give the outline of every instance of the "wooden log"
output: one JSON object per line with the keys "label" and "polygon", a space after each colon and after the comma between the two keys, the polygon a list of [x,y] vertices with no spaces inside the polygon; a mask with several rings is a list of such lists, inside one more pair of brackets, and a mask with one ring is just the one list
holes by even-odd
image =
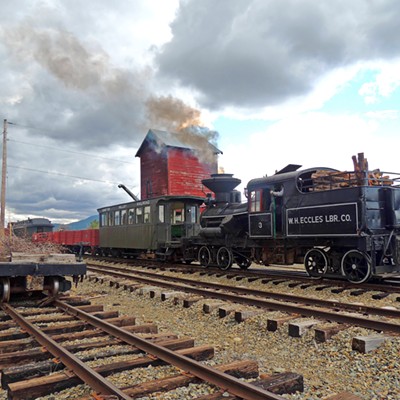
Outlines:
{"label": "wooden log", "polygon": [[[123,391],[133,398],[142,397],[155,392],[165,392],[193,383],[200,382],[200,380],[194,376],[189,374],[179,375],[151,381],[129,387],[123,388]],[[258,365],[253,361],[240,361],[229,364],[217,366],[216,369],[227,374],[248,379],[253,378],[258,376]]]}
{"label": "wooden log", "polygon": [[194,304],[201,300],[203,300],[203,297],[191,297],[183,299],[183,307],[185,308],[189,308]]}
{"label": "wooden log", "polygon": [[276,331],[280,327],[287,322],[300,317],[300,315],[294,314],[293,315],[283,316],[285,317],[269,318],[267,320],[267,330],[270,331]]}
{"label": "wooden log", "polygon": [[223,305],[225,304],[222,302],[207,302],[203,304],[203,312],[207,314],[209,314],[213,311],[217,309]]}
{"label": "wooden log", "polygon": [[242,310],[240,311],[236,311],[234,317],[236,322],[239,322],[237,323],[243,322],[248,319],[261,314],[264,312],[261,310]]}
{"label": "wooden log", "polygon": [[[8,387],[9,398],[15,400],[32,400],[43,395],[59,391],[81,383],[81,381],[77,376],[62,372],[60,373],[55,373],[49,376],[30,379],[19,382],[11,383]],[[136,368],[144,368],[150,365],[166,365],[162,360],[145,356],[134,360],[118,362],[94,368],[94,370],[103,376],[107,376],[119,372]],[[209,346],[202,346],[189,349],[178,350],[177,353],[199,360],[204,360],[213,357],[214,353],[214,349]]]}
{"label": "wooden log", "polygon": [[218,313],[219,317],[222,318],[223,318],[235,312],[239,306],[237,305],[224,305],[220,307],[219,306]]}
{"label": "wooden log", "polygon": [[[37,345],[33,338],[27,337],[27,333],[23,332],[19,332],[11,335],[0,335],[0,337],[4,337],[4,341],[0,341],[0,354],[1,354],[7,351],[17,351],[18,349],[29,348],[33,347]],[[84,338],[88,338],[96,336],[103,336],[107,334],[96,329],[88,329],[84,330],[84,328],[92,328],[92,326],[86,325],[82,325],[82,329],[77,331],[69,331],[65,333],[51,332],[45,332],[56,341],[73,340]],[[152,324],[149,327],[149,324],[137,326],[135,325],[135,317],[120,317],[116,318],[110,318],[109,322],[126,330],[131,329],[139,333],[157,333],[157,327]]]}
{"label": "wooden log", "polygon": [[362,353],[367,353],[372,351],[376,349],[385,341],[389,339],[389,337],[388,336],[378,335],[372,335],[368,336],[362,336],[354,337],[352,341],[352,349],[356,351],[358,351]]}
{"label": "wooden log", "polygon": [[304,392],[304,385],[303,376],[296,373],[286,372],[270,375],[262,375],[261,380],[251,383],[254,385],[262,388],[275,394],[289,394],[297,392]]}
{"label": "wooden log", "polygon": [[[59,363],[53,359],[53,360],[31,363],[27,365],[9,367],[2,370],[1,378],[1,382],[3,389],[7,389],[8,384],[22,380],[30,379],[34,377],[44,376],[49,371],[64,370],[64,365]],[[157,339],[151,341],[160,345],[174,351],[194,347],[194,339],[190,338],[183,338],[179,339],[171,339],[163,340]],[[107,349],[103,352],[96,352],[96,354],[86,356],[81,358],[82,361],[87,362],[96,358],[100,358],[124,354],[137,354],[142,351],[132,345],[130,349],[121,349],[113,350]],[[123,343],[116,339],[105,342],[99,343],[95,346],[87,347],[87,349],[98,347],[110,346],[114,344],[118,345],[122,345]],[[81,344],[82,348],[67,349],[74,353],[85,349],[83,344]]]}
{"label": "wooden log", "polygon": [[339,332],[348,328],[348,325],[344,324],[338,324],[333,326],[327,327],[321,327],[315,328],[314,333],[315,331],[315,340],[318,342],[326,342]]}
{"label": "wooden log", "polygon": [[321,321],[315,320],[308,320],[304,321],[301,321],[289,323],[288,330],[288,332],[289,336],[294,337],[300,337],[304,335],[307,331],[315,325],[316,325],[322,322]]}
{"label": "wooden log", "polygon": [[[76,320],[76,317],[71,315],[66,314],[62,315],[61,313],[57,315],[50,314],[52,315],[41,315],[38,317],[35,315],[31,317],[27,317],[27,320],[34,323],[42,323],[61,322],[65,322],[72,321]],[[92,315],[97,316],[95,317],[102,319],[107,319],[114,318],[118,317],[118,311],[109,311],[105,312],[103,311],[101,312],[97,312]],[[0,331],[16,327],[16,322],[12,321],[0,323]]]}

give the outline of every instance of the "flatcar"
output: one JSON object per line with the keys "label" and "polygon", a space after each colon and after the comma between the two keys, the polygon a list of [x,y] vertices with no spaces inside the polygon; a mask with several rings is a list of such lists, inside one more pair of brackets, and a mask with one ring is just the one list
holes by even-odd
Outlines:
{"label": "flatcar", "polygon": [[[302,261],[308,274],[314,277],[344,278],[354,283],[364,283],[372,277],[400,271],[400,174],[366,171],[342,172],[329,168],[312,168],[299,171],[300,165],[290,165],[274,175],[251,180],[247,186],[247,203],[244,207],[227,200],[232,193],[231,188],[226,184],[227,176],[222,178],[222,189],[218,190],[218,175],[214,176],[209,188],[215,192],[221,192],[216,198],[216,202],[210,202],[202,216],[202,231],[194,242],[202,265],[206,266],[214,264],[226,270],[235,261],[244,268],[253,261],[267,265],[271,263],[291,264]],[[205,186],[211,182],[204,180]],[[225,201],[217,200],[225,197]]]}
{"label": "flatcar", "polygon": [[104,256],[112,256],[137,257],[145,252],[150,257],[155,257],[165,260],[179,260],[183,258],[186,262],[191,262],[198,256],[191,253],[186,257],[183,253],[182,238],[197,236],[200,229],[199,222],[200,206],[204,201],[204,197],[190,196],[178,196],[168,195],[140,201],[134,201],[112,206],[99,208],[99,253]]}

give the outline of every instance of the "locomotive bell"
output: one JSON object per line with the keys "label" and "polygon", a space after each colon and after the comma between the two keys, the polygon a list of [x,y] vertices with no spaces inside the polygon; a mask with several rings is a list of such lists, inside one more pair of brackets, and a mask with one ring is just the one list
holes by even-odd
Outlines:
{"label": "locomotive bell", "polygon": [[240,192],[234,190],[241,182],[241,180],[233,177],[233,174],[228,174],[224,173],[222,174],[211,174],[211,178],[206,179],[202,180],[202,184],[215,193],[215,199],[217,203],[224,202],[236,202],[240,203]]}

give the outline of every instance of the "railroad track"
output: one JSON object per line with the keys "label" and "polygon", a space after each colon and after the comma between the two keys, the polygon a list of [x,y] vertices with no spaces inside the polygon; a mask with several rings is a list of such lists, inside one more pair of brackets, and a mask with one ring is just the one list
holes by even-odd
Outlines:
{"label": "railroad track", "polygon": [[341,302],[275,292],[271,291],[257,290],[241,286],[232,286],[210,282],[203,282],[198,279],[190,279],[174,276],[161,275],[155,272],[131,270],[119,267],[104,265],[98,266],[88,263],[87,267],[89,271],[104,275],[110,275],[118,279],[130,279],[148,285],[161,287],[215,299],[253,306],[263,309],[282,311],[291,314],[316,318],[337,323],[358,326],[377,331],[400,334],[400,310],[377,307],[373,307],[351,303],[345,303]]}
{"label": "railroad track", "polygon": [[88,256],[84,258],[89,264],[101,262],[143,267],[155,270],[163,270],[190,274],[201,273],[219,276],[243,277],[253,279],[280,279],[290,281],[296,281],[300,283],[313,283],[318,282],[323,285],[329,285],[343,288],[343,290],[361,290],[380,291],[384,293],[391,293],[400,292],[400,275],[388,274],[385,278],[360,285],[354,284],[344,279],[325,279],[312,277],[308,276],[303,267],[298,268],[295,266],[272,266],[249,269],[250,270],[243,270],[234,267],[226,271],[222,271],[218,268],[214,267],[205,268],[197,264],[190,265],[155,262],[151,260],[124,259],[107,257],[101,258]]}
{"label": "railroad track", "polygon": [[[295,374],[283,377],[264,377],[253,384],[236,377],[257,378],[258,374],[257,364],[253,361],[240,361],[211,368],[200,361],[213,357],[214,349],[209,346],[194,347],[194,339],[184,338],[180,339],[172,334],[158,334],[154,325],[135,325],[135,319],[130,317],[120,317],[114,312],[104,312],[101,307],[83,303],[73,305],[58,299],[51,298],[46,301],[32,304],[29,309],[25,304],[2,304],[3,312],[0,316],[0,367],[2,374],[2,388],[8,391],[8,399],[33,399],[83,383],[89,386],[93,393],[85,395],[81,399],[100,398],[131,399],[162,390],[166,391],[189,383],[203,381],[221,389],[214,398],[239,399],[269,399],[282,400],[282,397],[264,388],[279,392],[283,386],[298,390],[303,378]],[[164,364],[172,365],[185,373],[176,373],[165,379],[129,386],[117,387],[106,376],[131,369]],[[89,366],[91,360],[110,355],[132,356],[124,361],[111,362],[102,366]],[[95,353],[79,357],[75,354],[84,350],[91,350]],[[56,371],[48,376],[44,371]],[[120,346],[111,351],[109,346]],[[81,341],[71,344],[72,339]]]}

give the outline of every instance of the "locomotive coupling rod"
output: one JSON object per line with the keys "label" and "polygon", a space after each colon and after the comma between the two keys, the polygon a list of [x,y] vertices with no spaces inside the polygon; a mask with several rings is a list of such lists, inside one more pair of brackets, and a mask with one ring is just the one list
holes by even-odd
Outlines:
{"label": "locomotive coupling rod", "polygon": [[61,309],[82,319],[115,337],[144,351],[207,382],[208,382],[228,391],[232,394],[247,400],[284,400],[284,398],[266,390],[246,382],[213,368],[207,366],[180,354],[139,337],[108,322],[83,311],[73,307],[59,300],[55,300],[53,304]]}
{"label": "locomotive coupling rod", "polygon": [[87,384],[99,394],[106,396],[117,396],[118,399],[125,400],[129,400],[132,398],[129,396],[98,373],[89,367],[83,362],[61,346],[47,335],[42,332],[18,313],[13,307],[6,303],[2,303],[3,310],[9,315],[24,329],[32,336],[55,357],[59,358],[64,365],[68,368],[85,383]]}

